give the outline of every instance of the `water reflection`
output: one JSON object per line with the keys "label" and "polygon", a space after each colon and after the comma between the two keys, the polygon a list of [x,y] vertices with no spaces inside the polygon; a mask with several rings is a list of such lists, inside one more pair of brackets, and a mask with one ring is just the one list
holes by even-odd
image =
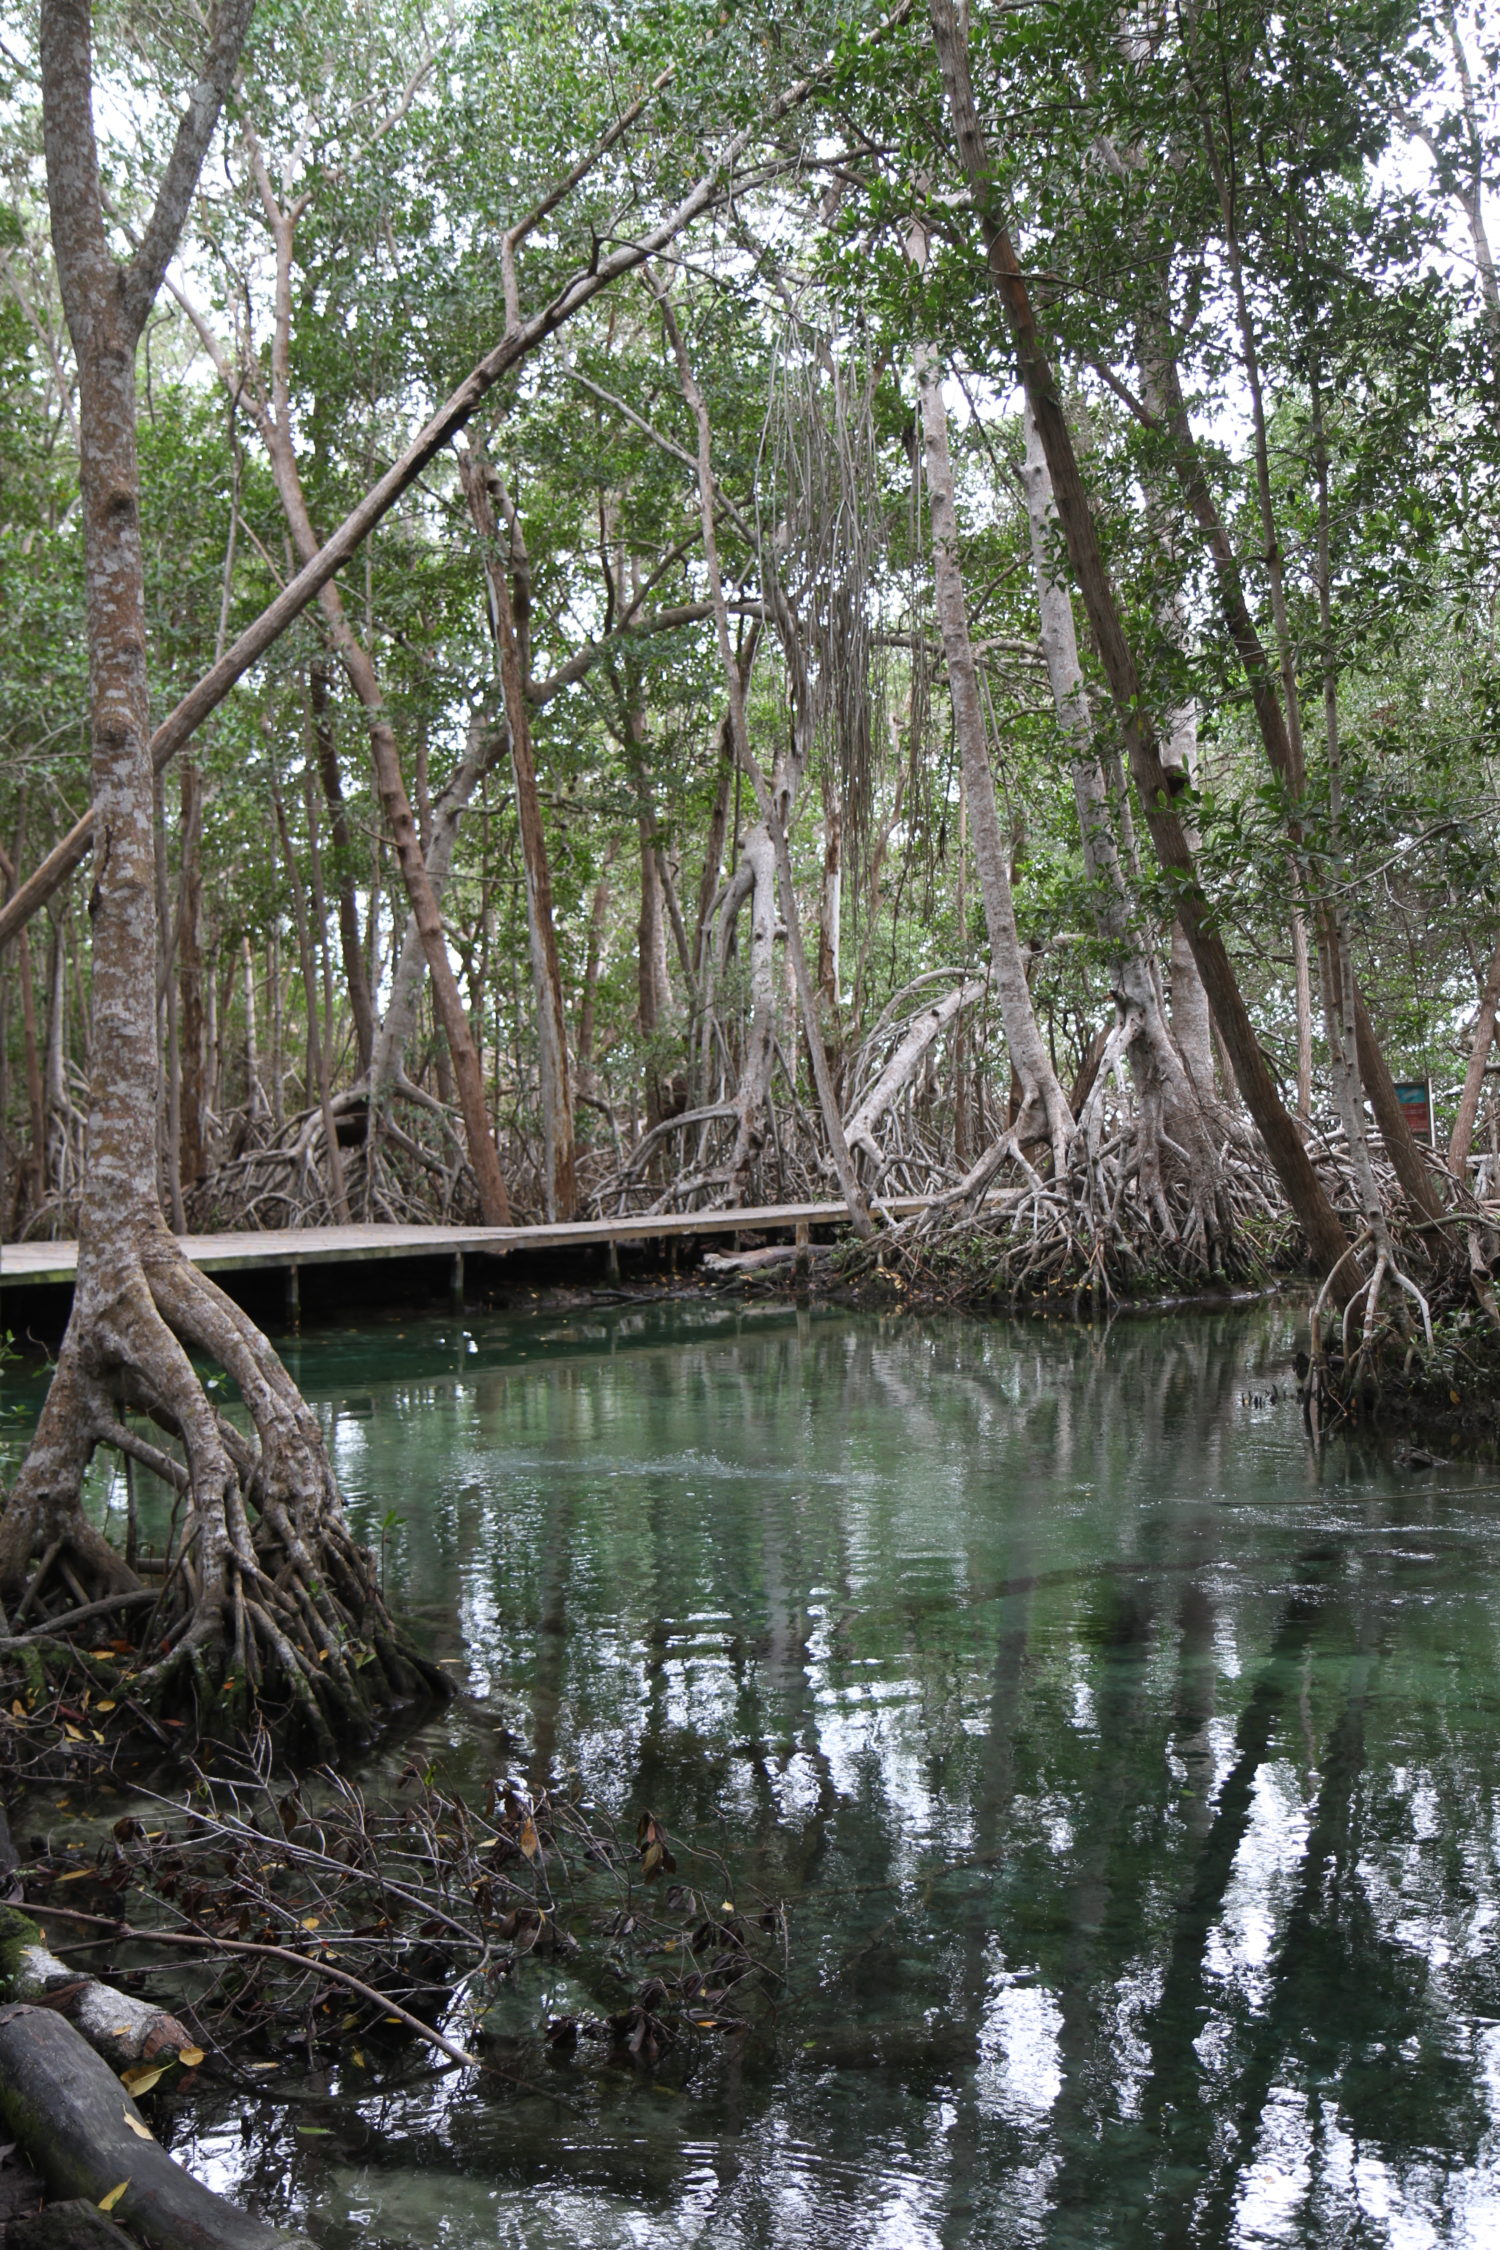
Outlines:
{"label": "water reflection", "polygon": [[343,1480],[368,1528],[401,1513],[390,1569],[479,1702],[425,1740],[474,1783],[518,1766],[718,1838],[742,1867],[792,1901],[792,1993],[772,2045],[675,2062],[653,2080],[581,2066],[555,2072],[556,2098],[491,2096],[436,2077],[372,2098],[328,2083],[242,2138],[239,2122],[205,2116],[199,2154],[218,2176],[308,2217],[323,2243],[711,2244],[733,2250],[955,2250],[960,2246],[1476,2245],[1500,2238],[1500,1989],[1495,1927],[1500,1524],[1490,1475],[1445,1468],[1416,1475],[1357,1453],[1312,1460],[1279,1379],[1290,1338],[1278,1313],[1133,1324],[1096,1339],[1061,1330],[702,1308],[536,1324],[424,1325],[304,1344],[296,1372],[325,1409]]}

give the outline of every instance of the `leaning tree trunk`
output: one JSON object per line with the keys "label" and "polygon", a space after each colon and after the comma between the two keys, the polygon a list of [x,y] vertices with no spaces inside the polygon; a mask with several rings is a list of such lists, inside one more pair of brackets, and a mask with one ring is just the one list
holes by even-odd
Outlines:
{"label": "leaning tree trunk", "polygon": [[[95,838],[90,1126],[73,1308],[34,1439],[0,1520],[0,1596],[21,1615],[60,1595],[67,1605],[137,1593],[140,1581],[83,1514],[81,1481],[95,1447],[108,1443],[144,1462],[181,1495],[181,1549],[153,1611],[151,1654],[134,1658],[136,1697],[193,1699],[215,1723],[257,1704],[297,1710],[321,1745],[372,1718],[380,1700],[438,1677],[396,1642],[367,1556],[350,1536],[317,1421],[260,1333],[215,1285],[190,1265],[162,1222],[157,1185],[158,1042],[154,982],[157,936],[145,614],[136,448],[135,355],[141,331],[180,231],[250,15],[252,0],[225,0],[214,20],[205,74],[183,119],[153,219],[130,266],[118,267],[105,237],[93,120],[88,0],[44,0],[41,23],[44,134],[54,247],[78,366]],[[247,1439],[208,1398],[191,1355],[217,1362],[238,1386],[254,1434]],[[128,1411],[144,1412],[182,1449],[180,1459],[127,1427]]]}
{"label": "leaning tree trunk", "polygon": [[[1200,1090],[1164,1018],[1154,965],[1138,936],[1116,839],[1110,794],[1095,751],[1070,594],[1055,570],[1057,531],[1050,479],[1034,415],[1025,411],[1025,459],[1022,471],[1042,646],[1059,727],[1069,747],[1085,864],[1092,886],[1096,926],[1109,949],[1122,1035],[1139,1097],[1135,1150],[1140,1190],[1169,1237],[1178,1232],[1162,1183],[1163,1142],[1168,1138],[1180,1154],[1191,1204],[1193,1245],[1206,1259],[1227,1223],[1217,1157]],[[1203,996],[1194,968],[1189,989]],[[1208,1018],[1204,1001],[1202,1031],[1207,1044]]]}
{"label": "leaning tree trunk", "polygon": [[979,214],[989,274],[1004,305],[1021,379],[1040,432],[1070,564],[1079,588],[1156,855],[1178,890],[1179,914],[1238,1084],[1319,1271],[1351,1290],[1359,1279],[1346,1231],[1283,1104],[1244,1003],[1237,978],[1198,878],[1194,857],[1176,813],[1118,597],[1110,579],[1052,368],[1043,349],[1024,275],[1000,211],[999,190],[974,101],[965,30],[951,0],[929,0],[936,50],[958,150]]}

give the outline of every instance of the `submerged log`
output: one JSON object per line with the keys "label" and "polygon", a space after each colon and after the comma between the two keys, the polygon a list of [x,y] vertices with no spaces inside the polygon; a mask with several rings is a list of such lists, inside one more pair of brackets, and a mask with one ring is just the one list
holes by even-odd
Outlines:
{"label": "submerged log", "polygon": [[109,2198],[111,2215],[156,2250],[309,2250],[305,2240],[240,2212],[177,2165],[157,2141],[120,2080],[73,2026],[51,2009],[22,2004],[0,2009],[0,2118],[39,2169],[56,2198],[82,2198],[96,2207]]}

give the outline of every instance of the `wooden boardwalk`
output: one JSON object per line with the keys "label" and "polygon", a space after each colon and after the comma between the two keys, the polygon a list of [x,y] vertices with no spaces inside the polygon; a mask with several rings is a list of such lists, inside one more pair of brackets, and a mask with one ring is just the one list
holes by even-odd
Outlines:
{"label": "wooden boardwalk", "polygon": [[[828,1228],[846,1221],[848,1212],[841,1201],[566,1222],[509,1228],[361,1225],[181,1237],[184,1253],[203,1270],[227,1272],[259,1268],[292,1270],[311,1265],[418,1257],[506,1256],[510,1254],[750,1232],[793,1233],[799,1227]],[[30,1242],[0,1245],[0,1289],[71,1283],[76,1267],[76,1242]],[[927,1206],[929,1197],[895,1197],[878,1207],[893,1216],[906,1216]]]}

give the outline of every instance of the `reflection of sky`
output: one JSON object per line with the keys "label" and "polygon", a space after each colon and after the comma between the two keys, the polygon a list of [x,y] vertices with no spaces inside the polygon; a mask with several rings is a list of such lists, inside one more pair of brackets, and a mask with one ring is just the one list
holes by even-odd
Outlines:
{"label": "reflection of sky", "polygon": [[1347,1457],[1311,1461],[1291,1404],[1250,1406],[1290,1345],[1277,1316],[1119,1327],[1106,1342],[1033,1328],[711,1312],[592,1320],[548,1344],[499,1320],[460,1338],[432,1329],[300,1354],[299,1373],[332,1421],[340,1474],[368,1539],[394,1509],[390,1578],[483,1702],[423,1735],[479,1782],[499,1723],[519,1764],[540,1738],[603,1804],[651,1808],[790,1901],[794,1985],[775,2068],[727,2076],[706,2060],[685,2092],[606,2075],[570,2079],[582,2108],[543,2119],[444,2090],[342,2110],[333,2140],[293,2150],[294,2191],[322,2213],[330,2242],[729,2244],[732,2250],[961,2250],[1011,2242],[1074,2250],[1269,2245],[1474,2243],[1500,2238],[1500,1967],[1494,1952],[1500,1748],[1492,1706],[1500,1553],[1490,1480],[1450,1469],[1426,1482]]}

